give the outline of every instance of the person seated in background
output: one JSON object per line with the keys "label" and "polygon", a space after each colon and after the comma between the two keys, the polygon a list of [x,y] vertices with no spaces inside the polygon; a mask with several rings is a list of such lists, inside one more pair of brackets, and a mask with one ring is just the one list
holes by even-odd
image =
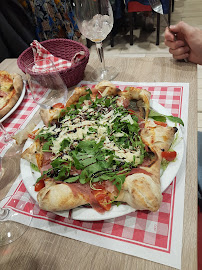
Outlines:
{"label": "person seated in background", "polygon": [[1,0],[0,17],[0,61],[2,61],[6,58],[16,58],[27,48],[34,39],[41,41],[56,38],[66,38],[78,41],[80,41],[81,34],[75,22],[71,6],[71,2],[67,0]]}
{"label": "person seated in background", "polygon": [[23,7],[34,23],[36,29],[36,33],[38,41],[56,38],[66,38],[78,41],[80,39],[81,35],[80,31],[79,31],[76,23],[74,17],[71,6],[71,0],[37,0],[39,1],[33,0],[18,0]]}
{"label": "person seated in background", "polygon": [[[187,59],[189,61],[196,64],[202,65],[202,30],[196,27],[193,27],[182,21],[175,25],[170,26],[170,30],[166,27],[165,34],[165,45],[169,47],[169,51],[173,56],[174,59],[179,60]],[[202,132],[198,132],[198,201],[201,212],[202,210]],[[175,36],[173,36],[176,35],[176,39]]]}
{"label": "person seated in background", "polygon": [[29,45],[36,37],[34,25],[32,21],[24,9],[17,0],[1,0],[0,15],[0,62],[7,58],[13,58],[18,57],[21,52],[26,49]]}

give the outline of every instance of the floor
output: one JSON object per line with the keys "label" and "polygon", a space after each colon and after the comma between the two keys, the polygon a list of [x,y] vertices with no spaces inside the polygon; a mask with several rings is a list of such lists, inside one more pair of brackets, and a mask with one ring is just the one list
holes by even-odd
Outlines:
{"label": "floor", "polygon": [[[129,56],[138,57],[151,56],[166,57],[170,57],[168,50],[164,43],[164,36],[165,22],[161,18],[160,42],[159,46],[155,46],[156,32],[151,33],[149,34],[144,32],[139,29],[134,29],[134,45],[130,47],[129,40],[129,32],[122,35],[120,34],[115,37],[114,43],[115,47],[111,48],[109,39],[104,40],[104,51],[105,57],[112,55],[122,57],[131,57]],[[193,26],[196,26],[202,29],[202,9],[201,0],[175,0],[175,7],[171,17],[171,24],[174,24],[182,20]],[[202,131],[202,66],[197,65],[198,91],[198,131]],[[198,258],[198,270],[202,269],[202,212],[199,211],[198,218]],[[91,46],[91,53],[96,53],[95,46]]]}
{"label": "floor", "polygon": [[[129,40],[129,31],[124,33],[124,35],[119,34],[115,37],[114,42],[114,46],[115,47],[111,48],[109,38],[104,41],[104,51],[105,59],[109,55],[128,57],[132,56],[135,57],[153,56],[164,57],[170,57],[168,50],[164,43],[164,36],[165,22],[161,17],[160,42],[159,46],[155,45],[156,36],[156,32],[151,33],[147,33],[138,29],[134,29],[134,45],[130,47]],[[171,24],[174,24],[182,20],[188,23],[193,26],[196,26],[202,29],[202,9],[201,0],[175,0],[174,11],[171,16]],[[198,130],[202,132],[202,66],[198,66]],[[96,53],[94,44],[91,49],[91,54]]]}

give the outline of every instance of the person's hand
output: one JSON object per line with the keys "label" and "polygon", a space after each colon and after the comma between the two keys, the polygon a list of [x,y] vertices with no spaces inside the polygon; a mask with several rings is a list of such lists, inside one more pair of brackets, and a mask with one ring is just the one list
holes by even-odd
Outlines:
{"label": "person's hand", "polygon": [[173,58],[179,60],[183,59],[187,59],[191,62],[198,64],[202,64],[202,30],[199,29],[195,27],[193,27],[183,22],[179,22],[177,25],[171,26],[170,27],[170,31],[166,27],[165,34],[165,45],[169,47],[169,51],[173,56]]}

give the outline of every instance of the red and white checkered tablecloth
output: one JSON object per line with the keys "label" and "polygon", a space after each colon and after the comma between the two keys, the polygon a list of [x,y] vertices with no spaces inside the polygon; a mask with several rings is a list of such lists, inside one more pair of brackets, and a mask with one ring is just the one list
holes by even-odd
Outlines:
{"label": "red and white checkered tablecloth", "polygon": [[[163,194],[163,200],[159,211],[154,213],[146,211],[135,211],[124,216],[103,221],[87,222],[75,220],[71,219],[71,215],[67,218],[48,212],[39,209],[37,204],[33,199],[30,203],[30,208],[34,210],[34,227],[40,228],[49,231],[48,224],[52,223],[55,227],[55,231],[51,227],[50,231],[75,239],[110,249],[140,257],[171,266],[175,267],[180,269],[181,259],[181,247],[183,216],[184,192],[185,172],[185,160],[182,168],[181,166],[182,173],[177,176]],[[144,88],[151,92],[151,98],[165,107],[175,116],[181,117],[187,127],[188,96],[189,90],[188,84],[172,84],[166,83],[150,84],[146,83],[138,84],[132,83],[128,85]],[[36,106],[30,98],[30,95],[26,94],[24,101],[18,109],[6,122],[6,127],[10,129],[20,127],[23,122],[33,109]],[[21,176],[19,176],[10,192],[29,196],[29,195],[23,183]],[[118,88],[123,89],[128,86],[126,83],[115,82]],[[7,204],[18,212],[18,205],[13,205],[12,200]],[[86,85],[93,86],[82,81],[80,85]],[[183,183],[179,190],[178,182]],[[24,214],[28,214],[25,208]],[[0,149],[4,146],[1,143]]]}

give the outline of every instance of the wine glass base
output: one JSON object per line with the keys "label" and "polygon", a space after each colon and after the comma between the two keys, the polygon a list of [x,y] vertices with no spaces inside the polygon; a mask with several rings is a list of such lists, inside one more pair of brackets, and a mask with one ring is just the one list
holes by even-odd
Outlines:
{"label": "wine glass base", "polygon": [[112,67],[106,67],[104,71],[102,68],[99,68],[93,71],[90,77],[91,77],[91,80],[99,82],[103,80],[107,80],[110,81],[114,79],[118,74],[118,70],[117,72],[116,68]]}
{"label": "wine glass base", "polygon": [[[30,208],[29,206],[30,202],[28,198],[24,196],[12,195],[14,196],[8,196],[3,199],[0,203],[0,246],[3,246],[11,243],[15,241],[23,235],[28,229],[32,219],[33,212]],[[10,206],[5,206],[8,200],[10,202],[12,199],[12,205],[17,205],[18,203],[18,210],[21,211],[26,208],[26,212],[28,211],[28,215],[23,215],[11,209]],[[19,223],[17,223],[23,220],[23,224]]]}

